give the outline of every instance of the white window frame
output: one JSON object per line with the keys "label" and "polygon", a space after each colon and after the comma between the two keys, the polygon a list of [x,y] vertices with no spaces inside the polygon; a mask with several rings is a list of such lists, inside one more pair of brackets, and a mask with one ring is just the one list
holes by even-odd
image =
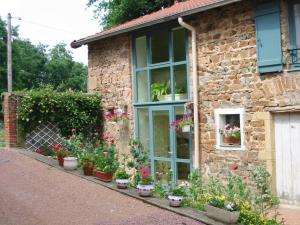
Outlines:
{"label": "white window frame", "polygon": [[[244,139],[244,109],[242,108],[218,108],[220,109],[215,109],[215,115],[216,135],[216,150],[223,150],[236,151],[245,150]],[[224,128],[222,127],[221,126],[222,120],[222,115],[226,115],[228,114],[235,114],[240,115],[240,122],[241,140],[241,144],[239,147],[233,146],[227,146],[221,145],[221,136],[220,129]]]}

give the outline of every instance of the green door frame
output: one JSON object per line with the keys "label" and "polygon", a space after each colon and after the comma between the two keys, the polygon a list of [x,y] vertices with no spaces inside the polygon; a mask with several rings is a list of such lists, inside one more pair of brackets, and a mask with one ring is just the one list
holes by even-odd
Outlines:
{"label": "green door frame", "polygon": [[170,145],[171,153],[169,158],[165,157],[155,157],[154,152],[154,145],[155,141],[154,132],[154,126],[153,128],[154,122],[153,113],[159,111],[168,111],[169,113],[169,123],[170,125],[172,121],[174,121],[176,116],[175,109],[176,106],[183,106],[181,105],[165,105],[161,106],[151,106],[147,107],[149,110],[149,116],[150,138],[150,150],[151,170],[152,174],[155,180],[155,161],[157,160],[162,161],[166,161],[171,163],[172,177],[172,183],[175,184],[177,180],[178,175],[177,172],[177,163],[186,163],[190,165],[190,170],[192,170],[192,151],[191,134],[189,134],[189,159],[183,159],[177,158],[176,145],[176,131],[174,127],[170,127],[169,131],[170,133]]}

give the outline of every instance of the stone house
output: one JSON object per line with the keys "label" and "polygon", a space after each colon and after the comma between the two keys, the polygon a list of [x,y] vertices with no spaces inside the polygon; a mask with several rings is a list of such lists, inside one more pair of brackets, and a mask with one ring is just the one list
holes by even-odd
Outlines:
{"label": "stone house", "polygon": [[[204,173],[227,176],[234,167],[240,175],[247,176],[258,165],[266,166],[272,177],[272,188],[288,204],[300,204],[300,39],[300,0],[270,0],[266,1],[242,0],[188,0],[172,6],[73,42],[70,45],[75,48],[88,44],[88,65],[89,69],[88,88],[90,92],[98,92],[103,96],[104,106],[107,111],[121,108],[129,113],[130,119],[127,126],[106,125],[106,131],[118,137],[120,150],[126,151],[128,138],[134,136],[140,139],[150,152],[152,172],[156,179],[162,182],[186,180],[192,168],[200,168]],[[185,133],[170,126],[171,122],[181,117],[191,110],[194,114],[194,132]],[[235,126],[241,133],[235,140],[227,140],[225,126],[229,129]]]}

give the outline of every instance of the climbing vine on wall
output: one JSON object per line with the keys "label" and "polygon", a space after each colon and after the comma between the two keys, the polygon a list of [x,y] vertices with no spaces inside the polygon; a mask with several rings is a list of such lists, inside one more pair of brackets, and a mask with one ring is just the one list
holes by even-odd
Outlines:
{"label": "climbing vine on wall", "polygon": [[102,114],[101,100],[100,96],[95,94],[85,94],[87,93],[69,91],[65,92],[60,92],[56,91],[51,88],[45,87],[47,88],[15,92],[14,94],[18,101],[17,115],[19,123],[24,134],[28,133],[34,129],[40,124],[46,122],[50,122],[56,125],[60,129],[62,136],[68,136],[72,128],[76,128],[77,132],[81,133],[87,137],[96,132],[102,132],[103,112]]}

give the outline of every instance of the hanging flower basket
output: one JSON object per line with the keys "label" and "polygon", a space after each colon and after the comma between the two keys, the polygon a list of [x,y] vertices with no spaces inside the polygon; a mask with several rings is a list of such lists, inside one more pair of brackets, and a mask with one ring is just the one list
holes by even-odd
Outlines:
{"label": "hanging flower basket", "polygon": [[190,127],[192,126],[188,125],[184,125],[182,128],[182,132],[185,133],[189,133],[190,131]]}

